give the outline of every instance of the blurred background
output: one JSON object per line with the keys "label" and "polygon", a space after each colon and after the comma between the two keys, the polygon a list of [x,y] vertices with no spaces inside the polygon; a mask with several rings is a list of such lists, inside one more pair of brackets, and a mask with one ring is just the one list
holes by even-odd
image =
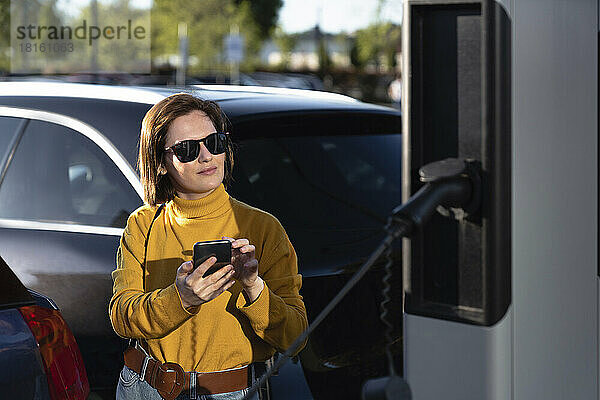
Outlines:
{"label": "blurred background", "polygon": [[[112,0],[0,0],[0,80],[31,79],[57,79],[78,82],[129,85],[229,84],[284,87],[342,93],[366,102],[399,107],[402,1],[395,0]],[[17,19],[37,22],[46,26],[78,26],[83,21],[105,21],[116,15],[127,15],[133,22],[142,21],[150,31],[148,48],[135,49],[111,46],[108,40],[97,40],[86,49],[86,56],[69,60],[59,51],[43,53],[43,62],[23,68],[15,68],[19,53],[15,40]],[[143,51],[149,62],[146,66],[124,68],[122,62],[136,51]]]}

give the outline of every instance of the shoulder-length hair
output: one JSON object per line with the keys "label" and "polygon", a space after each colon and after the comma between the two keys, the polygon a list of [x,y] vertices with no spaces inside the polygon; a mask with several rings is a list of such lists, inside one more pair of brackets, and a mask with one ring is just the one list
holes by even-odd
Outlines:
{"label": "shoulder-length hair", "polygon": [[[153,206],[173,199],[176,193],[168,176],[158,172],[165,169],[163,157],[167,133],[171,123],[177,118],[197,110],[203,112],[211,119],[212,123],[219,132],[227,132],[229,121],[217,103],[208,100],[204,100],[187,93],[178,93],[165,98],[153,106],[146,114],[142,122],[141,132],[139,141],[138,168],[144,192],[144,199],[146,203]],[[233,145],[228,134],[223,183],[226,189],[232,180],[233,158]]]}

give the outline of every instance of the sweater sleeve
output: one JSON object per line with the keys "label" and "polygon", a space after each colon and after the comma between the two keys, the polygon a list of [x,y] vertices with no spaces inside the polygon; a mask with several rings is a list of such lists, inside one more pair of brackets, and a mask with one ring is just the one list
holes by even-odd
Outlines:
{"label": "sweater sleeve", "polygon": [[[174,283],[164,288],[145,293],[143,287],[143,264],[145,236],[152,217],[145,216],[135,212],[129,217],[127,225],[121,238],[116,257],[116,269],[112,272],[113,284],[113,293],[109,305],[109,314],[111,323],[115,332],[121,337],[139,339],[154,339],[166,336],[182,324],[193,315],[184,309],[178,292]],[[147,224],[142,222],[148,218]]]}
{"label": "sweater sleeve", "polygon": [[[253,329],[258,336],[281,352],[285,351],[307,327],[307,316],[302,297],[299,293],[302,283],[302,276],[298,274],[297,257],[294,249],[282,227],[278,224],[282,234],[279,241],[272,246],[265,245],[259,261],[259,274],[265,282],[265,286],[258,298],[253,303],[247,304],[246,299],[240,294],[236,304],[238,309],[247,316]],[[296,353],[302,350],[303,344]]]}

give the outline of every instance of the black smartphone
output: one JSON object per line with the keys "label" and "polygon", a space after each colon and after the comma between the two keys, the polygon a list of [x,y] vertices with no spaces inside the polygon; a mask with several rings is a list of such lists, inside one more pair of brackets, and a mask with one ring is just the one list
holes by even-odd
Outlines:
{"label": "black smartphone", "polygon": [[193,249],[193,262],[194,268],[195,268],[214,255],[217,259],[216,263],[209,268],[202,276],[205,277],[210,275],[225,266],[231,263],[231,242],[228,240],[216,240],[212,241],[195,242]]}

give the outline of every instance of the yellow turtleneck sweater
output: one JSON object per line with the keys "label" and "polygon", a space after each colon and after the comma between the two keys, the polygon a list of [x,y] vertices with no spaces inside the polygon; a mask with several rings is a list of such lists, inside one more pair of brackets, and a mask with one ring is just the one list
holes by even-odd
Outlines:
{"label": "yellow turtleneck sweater", "polygon": [[[209,372],[233,368],[268,359],[277,350],[284,351],[307,326],[306,311],[300,295],[301,279],[297,269],[297,257],[284,229],[274,216],[229,197],[222,184],[207,196],[197,200],[185,200],[177,197],[167,203],[152,226],[148,246],[146,268],[146,289],[143,288],[142,267],[146,235],[157,207],[142,206],[131,214],[121,240],[116,259],[116,269],[112,274],[114,285],[109,307],[110,320],[116,333],[125,338],[145,339],[145,347],[151,356],[163,362],[177,362],[187,371]],[[247,239],[256,247],[255,254],[259,264],[259,276],[265,281],[265,287],[254,302],[247,304],[240,284],[236,282],[230,289],[214,299],[190,310],[184,308],[174,283],[177,269],[183,262],[191,260],[193,244],[199,241],[221,239],[222,236]]]}

